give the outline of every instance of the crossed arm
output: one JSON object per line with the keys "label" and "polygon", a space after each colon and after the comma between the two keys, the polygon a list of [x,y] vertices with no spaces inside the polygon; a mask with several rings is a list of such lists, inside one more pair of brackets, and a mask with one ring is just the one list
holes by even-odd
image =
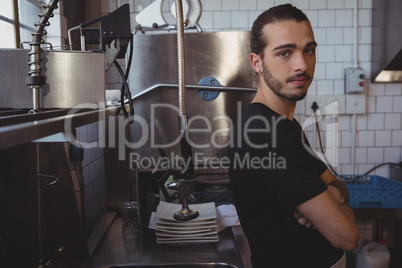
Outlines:
{"label": "crossed arm", "polygon": [[359,233],[356,224],[353,212],[348,205],[349,199],[348,191],[344,183],[337,179],[328,169],[321,175],[321,179],[327,184],[328,188],[327,190],[313,198],[297,206],[295,213],[295,217],[299,223],[309,228],[315,228],[335,247],[346,250],[351,250],[355,248],[359,238]]}

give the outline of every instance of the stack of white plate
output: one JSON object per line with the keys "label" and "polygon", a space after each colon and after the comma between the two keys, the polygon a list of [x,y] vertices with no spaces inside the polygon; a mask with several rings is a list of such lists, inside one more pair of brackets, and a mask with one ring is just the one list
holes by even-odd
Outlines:
{"label": "stack of white plate", "polygon": [[215,205],[213,202],[200,204],[195,204],[189,205],[190,209],[194,209],[198,211],[200,215],[195,219],[187,221],[181,221],[174,219],[173,214],[182,208],[181,204],[168,203],[163,201],[161,201],[158,206],[156,212],[151,217],[149,228],[155,229],[157,239],[157,243],[163,244],[164,243],[168,244],[199,243],[209,243],[218,241],[218,237],[217,224],[216,220],[217,216]]}

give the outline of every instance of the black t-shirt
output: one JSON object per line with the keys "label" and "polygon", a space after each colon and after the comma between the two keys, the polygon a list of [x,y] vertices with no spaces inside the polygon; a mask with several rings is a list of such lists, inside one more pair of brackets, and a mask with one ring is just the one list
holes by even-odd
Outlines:
{"label": "black t-shirt", "polygon": [[311,149],[300,125],[296,120],[289,120],[273,111],[261,103],[253,103],[245,111],[234,128],[232,140],[234,145],[228,150],[231,163],[229,174],[232,186],[235,204],[242,227],[248,239],[252,254],[251,258],[254,268],[263,267],[296,267],[300,268],[329,267],[337,261],[342,255],[343,251],[332,246],[318,231],[301,226],[295,219],[293,215],[295,207],[325,191],[327,187],[320,177],[327,167],[314,153]]}

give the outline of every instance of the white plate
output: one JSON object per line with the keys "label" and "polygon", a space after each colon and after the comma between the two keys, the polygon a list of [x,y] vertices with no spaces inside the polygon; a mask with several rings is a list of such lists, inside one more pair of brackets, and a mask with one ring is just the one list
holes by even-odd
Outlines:
{"label": "white plate", "polygon": [[192,232],[199,232],[208,230],[212,229],[217,228],[217,226],[213,226],[209,227],[210,226],[204,227],[179,227],[177,228],[169,226],[157,225],[155,228],[155,229],[163,231],[176,232],[180,233],[181,232],[185,233]]}
{"label": "white plate", "polygon": [[161,228],[156,228],[156,231],[172,234],[190,234],[203,233],[212,231],[216,231],[218,229],[216,228],[209,228],[195,229],[191,229],[181,230],[177,229]]}
{"label": "white plate", "polygon": [[213,235],[217,234],[216,230],[214,231],[210,230],[206,232],[194,233],[196,232],[186,234],[168,233],[169,232],[159,231],[158,230],[155,232],[158,237],[162,237],[181,238],[197,238],[197,237]]}
{"label": "white plate", "polygon": [[220,241],[218,235],[213,235],[211,236],[204,236],[196,238],[195,237],[181,238],[164,238],[157,236],[157,243],[181,243],[179,244],[188,243],[208,243]]}
{"label": "white plate", "polygon": [[155,225],[160,226],[160,225],[169,226],[177,228],[188,227],[201,227],[205,228],[209,227],[213,225],[217,225],[215,218],[214,220],[198,221],[180,222],[172,221],[155,217]]}

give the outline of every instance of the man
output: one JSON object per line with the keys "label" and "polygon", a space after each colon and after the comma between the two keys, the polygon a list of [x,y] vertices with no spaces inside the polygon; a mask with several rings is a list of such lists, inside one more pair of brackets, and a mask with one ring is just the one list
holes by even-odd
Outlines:
{"label": "man", "polygon": [[254,23],[251,32],[251,48],[250,61],[252,67],[258,75],[258,89],[252,104],[245,110],[234,129],[234,147],[229,149],[231,164],[229,171],[236,207],[243,230],[248,239],[252,255],[251,260],[255,268],[262,267],[307,268],[320,267],[345,267],[344,250],[352,250],[356,246],[359,236],[352,210],[347,204],[349,198],[346,186],[333,175],[311,149],[300,125],[293,117],[297,101],[304,98],[313,78],[316,59],[316,43],[311,25],[304,13],[290,4],[273,7],[261,14]]}

